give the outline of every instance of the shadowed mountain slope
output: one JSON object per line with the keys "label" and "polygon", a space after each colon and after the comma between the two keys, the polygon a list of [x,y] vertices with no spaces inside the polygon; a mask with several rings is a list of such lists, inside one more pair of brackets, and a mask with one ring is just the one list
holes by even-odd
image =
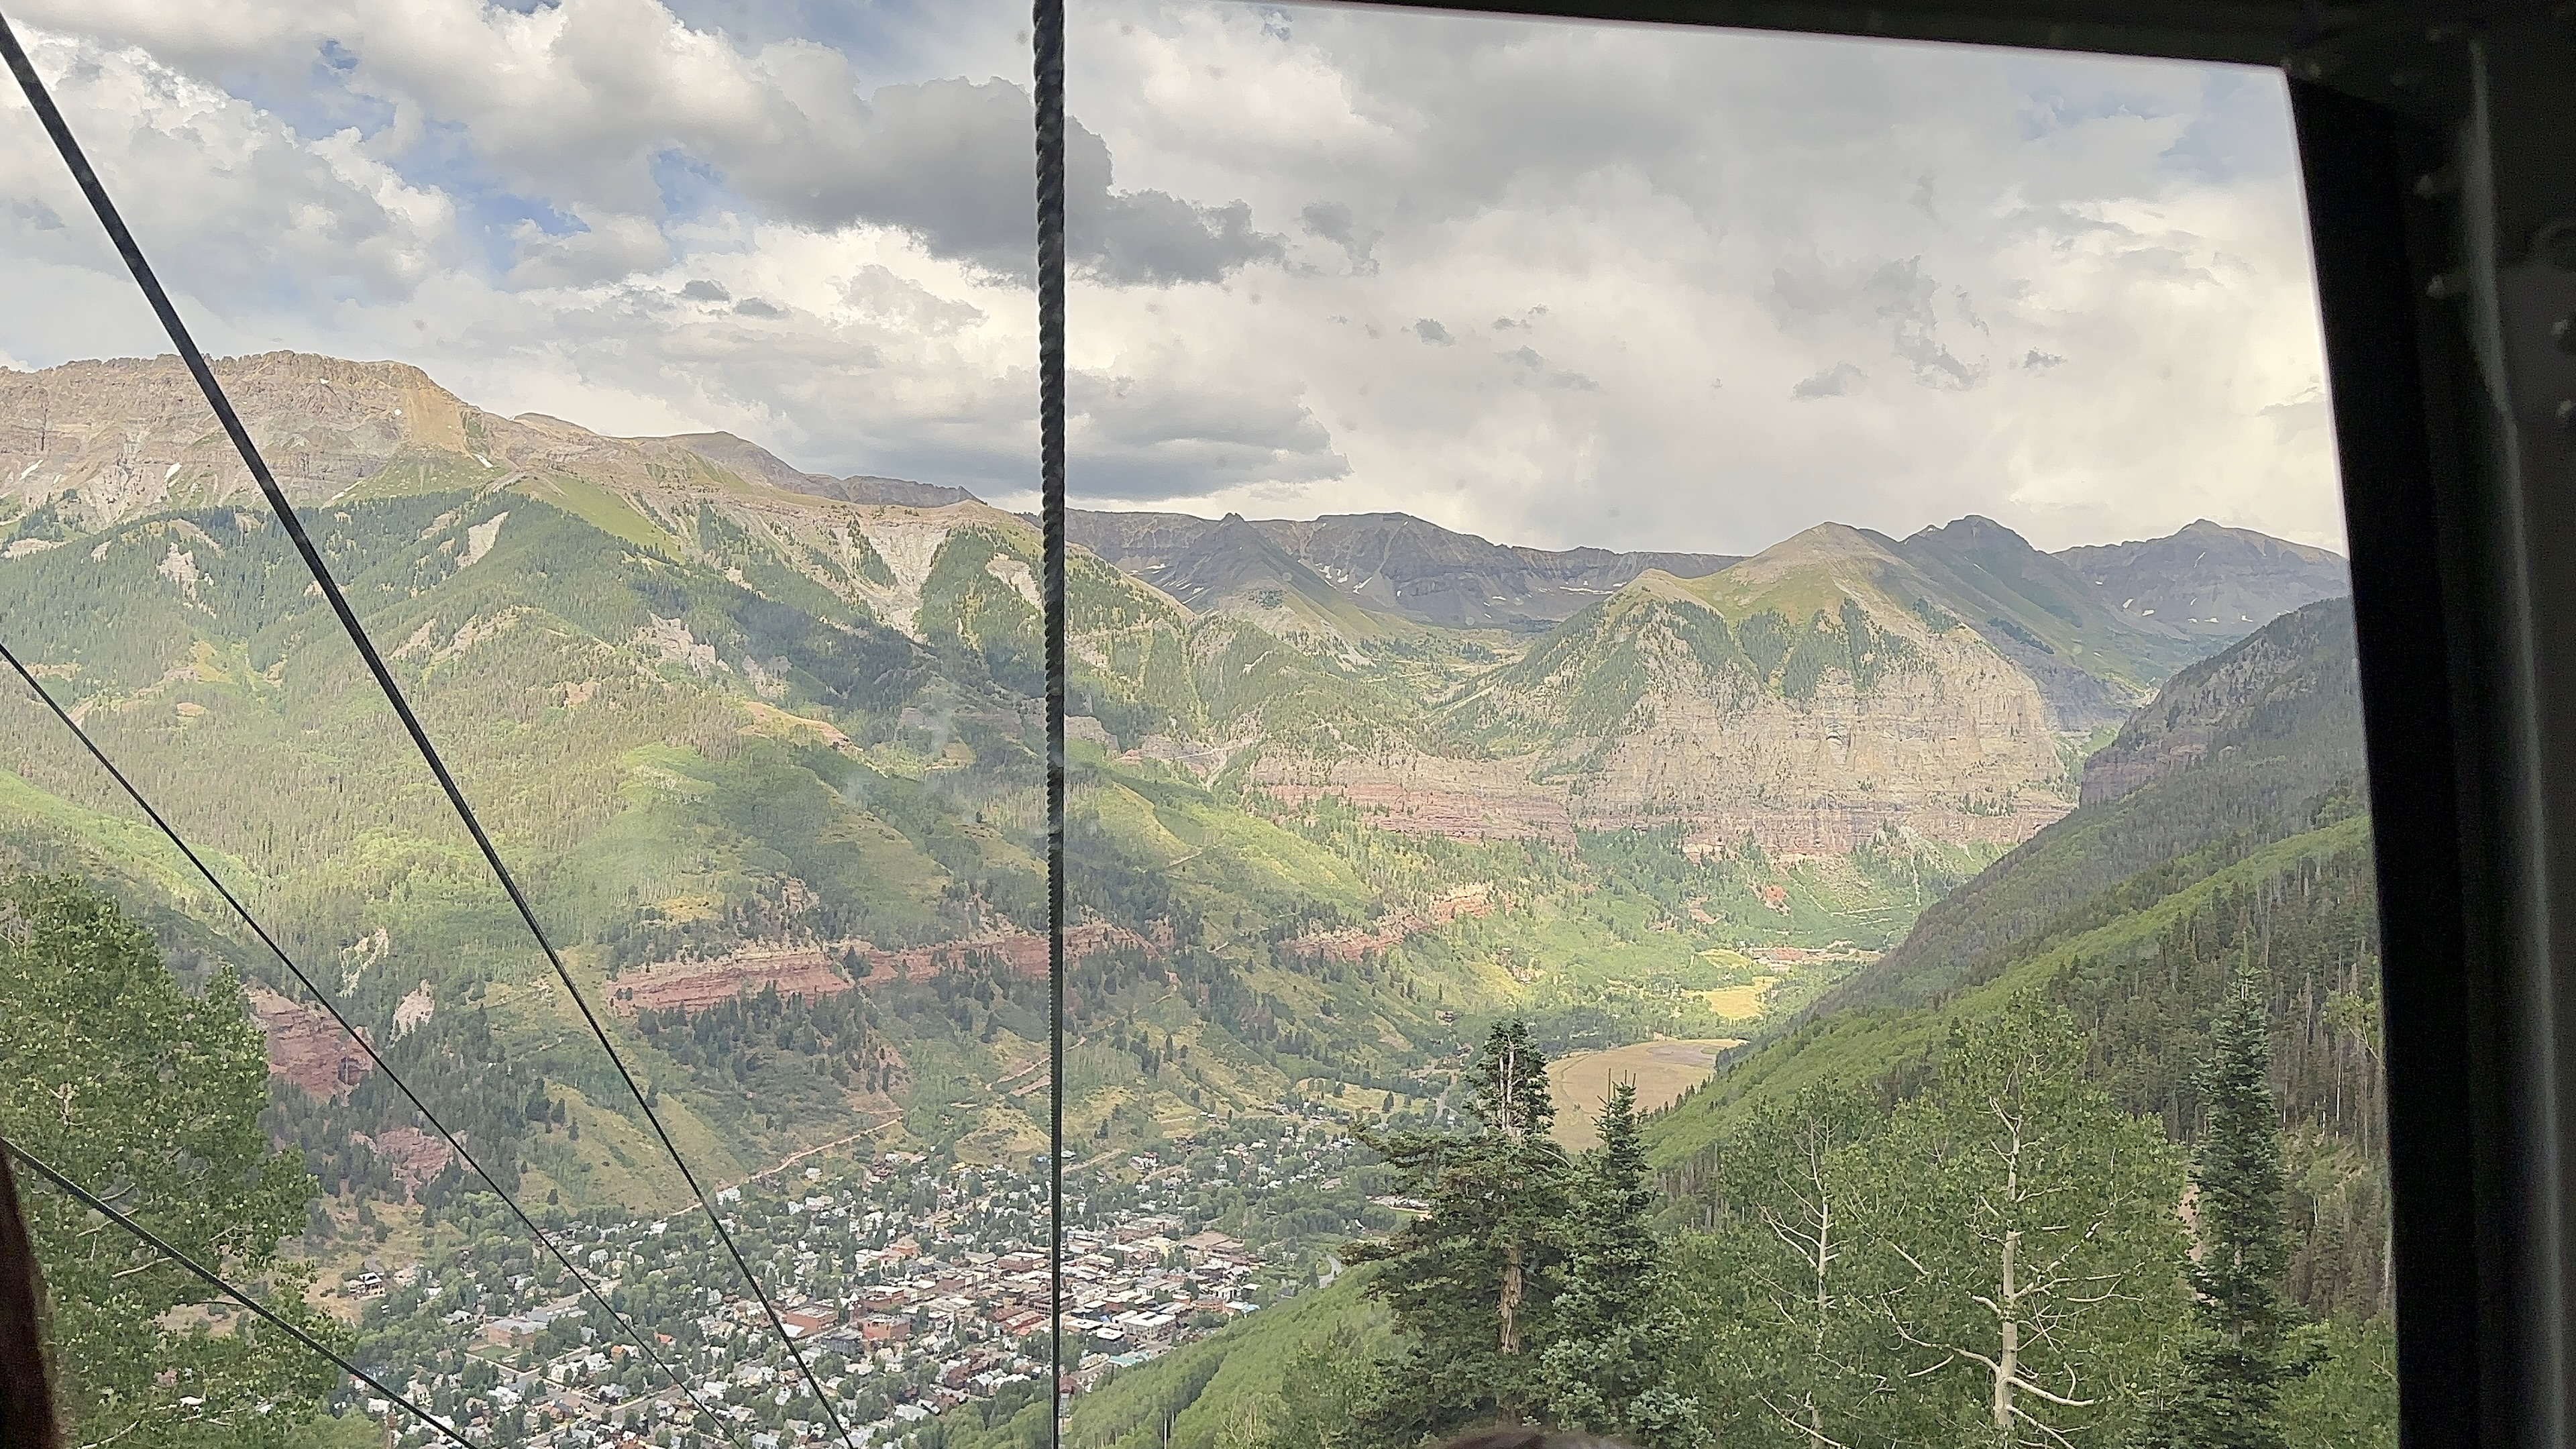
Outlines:
{"label": "shadowed mountain slope", "polygon": [[[1560,621],[1651,568],[1695,578],[1736,562],[1731,555],[1610,551],[1590,548],[1556,551],[1507,546],[1446,529],[1400,512],[1252,521],[1248,525],[1284,554],[1373,611],[1436,626],[1529,629]],[[1074,511],[1069,518],[1069,537],[1110,562],[1169,589],[1161,575],[1201,543],[1224,522],[1171,513]]]}
{"label": "shadowed mountain slope", "polygon": [[2056,554],[2129,620],[2200,638],[2233,638],[2289,610],[2350,592],[2349,566],[2341,555],[2200,519],[2167,538],[2065,549]]}
{"label": "shadowed mountain slope", "polygon": [[1959,612],[1968,626],[2037,680],[2065,728],[2080,730],[2119,721],[2143,694],[2179,666],[2201,656],[2207,646],[2199,640],[2131,622],[2110,606],[2074,567],[2031,546],[2016,533],[1989,519],[1972,515],[1946,525],[1921,530],[1898,545],[1898,551],[1933,582],[1936,600]]}

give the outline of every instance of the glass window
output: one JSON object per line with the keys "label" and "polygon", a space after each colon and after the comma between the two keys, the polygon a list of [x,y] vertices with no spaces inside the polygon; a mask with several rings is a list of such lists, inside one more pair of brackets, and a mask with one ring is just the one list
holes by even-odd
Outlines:
{"label": "glass window", "polygon": [[[23,103],[9,106],[7,266],[29,301],[1,320],[0,618],[5,641],[284,949],[272,956],[16,678],[6,689],[0,858],[18,931],[0,1035],[11,1082],[0,1130],[320,1323],[357,1362],[479,1442],[758,1448],[1045,1412],[1048,1066],[1036,529],[986,502],[1022,484],[1031,426],[1026,41],[1009,30],[767,9],[583,5],[315,13],[206,36],[178,6],[50,18],[22,36],[352,606],[562,957],[576,1006],[415,750]],[[65,1408],[79,1439],[431,1439],[421,1422],[297,1354],[257,1355],[192,1281],[110,1250],[72,1204],[31,1188],[56,1290]]]}
{"label": "glass window", "polygon": [[1070,109],[1115,163],[1095,249],[1128,217],[1198,218],[1206,239],[1151,276],[1076,244],[1072,305],[1076,900],[1099,945],[1077,970],[1068,1097],[1094,1231],[1139,1309],[1170,1303],[1167,1224],[1240,1242],[1259,1307],[1205,1338],[1116,1319],[1080,1360],[1069,1442],[1409,1446],[1503,1419],[1609,1432],[1642,1445],[1947,1441],[2393,1440],[2375,917],[2342,526],[2285,92],[2269,73],[2007,52],[1339,8],[1077,6]]}
{"label": "glass window", "polygon": [[82,1442],[432,1443],[400,1395],[475,1444],[996,1449],[1069,1444],[1407,1449],[1502,1419],[1594,1430],[1648,1449],[1700,1444],[2394,1442],[2377,925],[2343,528],[2285,94],[2275,73],[1990,50],[1311,6],[1076,3],[1070,12],[1067,932],[1049,940],[1027,17],[1005,6],[919,12],[574,1],[529,9],[320,11],[214,35],[174,8],[54,15],[18,33],[562,969],[540,947],[23,104],[0,116],[0,255],[22,298],[0,324],[0,641],[25,668],[0,686],[0,1056],[0,1133],[313,1328],[382,1386],[297,1352],[25,1171],[69,1423]]}

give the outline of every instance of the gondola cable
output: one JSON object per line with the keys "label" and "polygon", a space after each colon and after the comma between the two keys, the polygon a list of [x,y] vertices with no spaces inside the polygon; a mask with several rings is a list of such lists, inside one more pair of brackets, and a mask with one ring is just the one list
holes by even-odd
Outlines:
{"label": "gondola cable", "polygon": [[442,1418],[425,1410],[303,1329],[228,1281],[10,1139],[0,1137],[0,1148],[53,1184],[228,1297],[296,1339],[300,1343],[403,1409],[463,1449],[481,1449]]}
{"label": "gondola cable", "polygon": [[0,50],[25,96],[293,545],[326,601],[491,870],[686,1183],[762,1309],[772,1331],[800,1371],[842,1445],[855,1444],[823,1384],[706,1191],[537,918],[527,895],[507,866],[302,523],[130,231],[5,17],[0,15]]}
{"label": "gondola cable", "polygon": [[1048,871],[1050,1126],[1048,1137],[1050,1253],[1048,1444],[1059,1447],[1063,1429],[1065,1220],[1063,1187],[1066,967],[1067,624],[1066,439],[1066,297],[1065,18],[1063,0],[1032,0],[1032,36],[1039,352],[1040,462],[1047,744],[1046,769],[1046,848]]}
{"label": "gondola cable", "polygon": [[[462,1162],[490,1189],[626,1335],[681,1391],[694,1409],[726,1423],[699,1399],[686,1380],[655,1351],[648,1340],[494,1178],[250,911],[7,645],[0,642],[0,657],[34,694],[269,951],[448,1144]],[[727,1436],[741,1449],[747,1449],[736,1428],[728,1425]]]}

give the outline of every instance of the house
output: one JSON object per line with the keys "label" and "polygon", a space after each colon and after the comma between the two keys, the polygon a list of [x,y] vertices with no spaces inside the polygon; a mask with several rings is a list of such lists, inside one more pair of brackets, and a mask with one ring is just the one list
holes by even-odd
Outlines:
{"label": "house", "polygon": [[1240,1241],[1213,1230],[1206,1230],[1183,1240],[1180,1245],[1192,1262],[1203,1262],[1212,1257],[1240,1255],[1245,1247]]}
{"label": "house", "polygon": [[483,1328],[483,1337],[487,1343],[505,1346],[514,1345],[539,1332],[545,1325],[534,1318],[513,1316],[488,1321]]}
{"label": "house", "polygon": [[787,1334],[791,1339],[809,1337],[837,1325],[839,1319],[838,1310],[826,1303],[788,1309],[779,1314]]}

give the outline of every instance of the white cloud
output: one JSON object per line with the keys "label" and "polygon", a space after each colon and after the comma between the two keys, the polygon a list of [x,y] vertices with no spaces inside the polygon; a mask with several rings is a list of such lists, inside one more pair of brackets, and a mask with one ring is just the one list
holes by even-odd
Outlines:
{"label": "white cloud", "polygon": [[[1391,13],[1103,0],[1075,8],[1074,482],[1082,502],[1282,513],[1399,508],[1510,541],[1750,550],[1826,517],[1900,532],[1976,510],[2050,545],[2165,532],[2202,514],[2330,545],[2341,539],[2304,235],[2278,82],[2237,72],[1972,50]],[[548,411],[616,432],[728,427],[822,471],[917,475],[1022,504],[1034,469],[1028,118],[1015,6],[977,2],[901,34],[870,10],[803,31],[797,7],[574,0],[524,15],[466,0],[337,0],[291,8],[213,0],[37,0],[38,59],[212,344],[405,357],[487,406]],[[0,352],[37,361],[151,345],[105,251],[21,108],[3,116],[1,255],[48,294],[0,326]]]}

